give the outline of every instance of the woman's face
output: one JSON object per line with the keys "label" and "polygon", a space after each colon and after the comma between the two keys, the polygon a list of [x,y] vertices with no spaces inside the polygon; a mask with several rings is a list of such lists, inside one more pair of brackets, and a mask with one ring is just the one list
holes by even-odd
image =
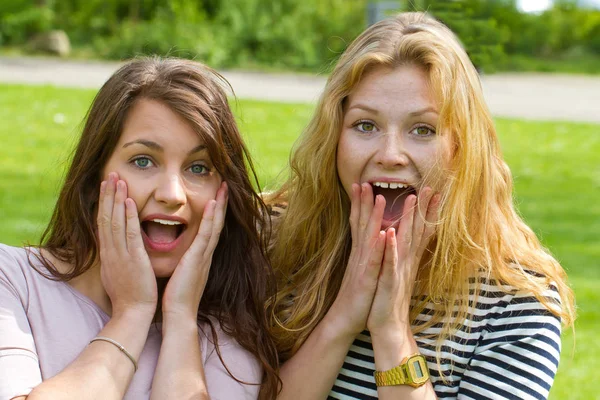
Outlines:
{"label": "woman's face", "polygon": [[382,228],[390,227],[399,221],[406,197],[411,193],[416,193],[427,185],[440,192],[447,174],[444,168],[449,157],[449,137],[436,132],[439,111],[428,85],[428,77],[422,69],[414,66],[403,66],[395,68],[380,66],[367,72],[346,100],[342,128],[337,150],[337,168],[339,177],[346,192],[350,195],[353,183],[370,183],[375,194],[381,194],[387,199]]}
{"label": "woman's face", "polygon": [[194,240],[200,224],[204,208],[208,201],[215,198],[222,179],[213,166],[210,155],[202,140],[185,119],[174,112],[167,106],[155,100],[142,99],[137,101],[129,112],[118,143],[102,173],[104,181],[110,172],[116,172],[127,184],[128,196],[135,201],[139,215],[143,240],[155,273],[159,277],[170,277],[179,261]]}

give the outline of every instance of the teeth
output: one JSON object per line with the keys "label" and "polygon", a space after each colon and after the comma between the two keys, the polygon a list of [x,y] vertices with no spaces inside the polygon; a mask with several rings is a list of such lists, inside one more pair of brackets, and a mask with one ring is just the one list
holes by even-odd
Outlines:
{"label": "teeth", "polygon": [[401,189],[409,187],[409,185],[401,183],[393,182],[372,182],[373,186],[375,186],[383,188],[397,189]]}
{"label": "teeth", "polygon": [[182,223],[178,221],[169,220],[157,219],[153,219],[152,222],[161,223],[159,224],[168,225],[181,225]]}

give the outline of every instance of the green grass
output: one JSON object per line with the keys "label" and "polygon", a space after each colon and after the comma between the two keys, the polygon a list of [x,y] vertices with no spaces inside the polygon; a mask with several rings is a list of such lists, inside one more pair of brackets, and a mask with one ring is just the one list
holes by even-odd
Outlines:
{"label": "green grass", "polygon": [[[516,201],[523,216],[567,270],[577,298],[579,317],[576,324],[576,348],[571,330],[564,332],[561,364],[551,395],[551,399],[600,399],[593,386],[600,363],[600,344],[596,339],[595,325],[600,319],[600,248],[598,236],[600,232],[600,165],[597,158],[600,153],[600,125],[563,123],[527,122],[503,119],[496,122],[505,155],[515,177]],[[91,91],[10,85],[0,85],[0,218],[0,242],[15,245],[28,241],[35,243],[51,213],[63,169],[78,135],[80,123],[95,93]],[[308,105],[287,105],[239,100],[233,107],[252,154],[263,186],[273,187],[285,166],[292,143],[308,121],[313,107]]]}

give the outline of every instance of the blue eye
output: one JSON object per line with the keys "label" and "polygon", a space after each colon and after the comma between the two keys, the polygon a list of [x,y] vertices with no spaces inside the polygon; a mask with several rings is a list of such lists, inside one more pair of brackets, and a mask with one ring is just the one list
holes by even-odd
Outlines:
{"label": "blue eye", "polygon": [[207,167],[201,164],[195,164],[190,167],[190,171],[194,174],[200,175],[208,173],[209,171]]}
{"label": "blue eye", "polygon": [[146,169],[153,165],[152,161],[147,157],[139,157],[135,159],[134,158],[133,162],[135,166],[141,169]]}

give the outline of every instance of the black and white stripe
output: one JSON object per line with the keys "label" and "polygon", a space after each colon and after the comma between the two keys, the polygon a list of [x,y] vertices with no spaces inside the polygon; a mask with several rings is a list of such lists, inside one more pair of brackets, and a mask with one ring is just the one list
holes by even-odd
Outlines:
{"label": "black and white stripe", "polygon": [[[552,314],[532,295],[510,290],[492,280],[481,283],[475,312],[455,335],[444,342],[441,351],[441,368],[436,361],[436,346],[435,337],[441,330],[441,323],[431,327],[415,337],[421,353],[427,358],[432,382],[439,399],[547,399],[558,365],[560,353],[560,320]],[[350,349],[328,399],[377,399],[377,391],[373,376],[374,370],[374,355],[369,331],[363,331],[355,340]],[[426,307],[418,317],[416,323],[423,323],[431,317],[432,307]],[[554,302],[560,301],[557,291],[553,287],[544,294]],[[442,374],[448,378],[445,383],[441,378]]]}

